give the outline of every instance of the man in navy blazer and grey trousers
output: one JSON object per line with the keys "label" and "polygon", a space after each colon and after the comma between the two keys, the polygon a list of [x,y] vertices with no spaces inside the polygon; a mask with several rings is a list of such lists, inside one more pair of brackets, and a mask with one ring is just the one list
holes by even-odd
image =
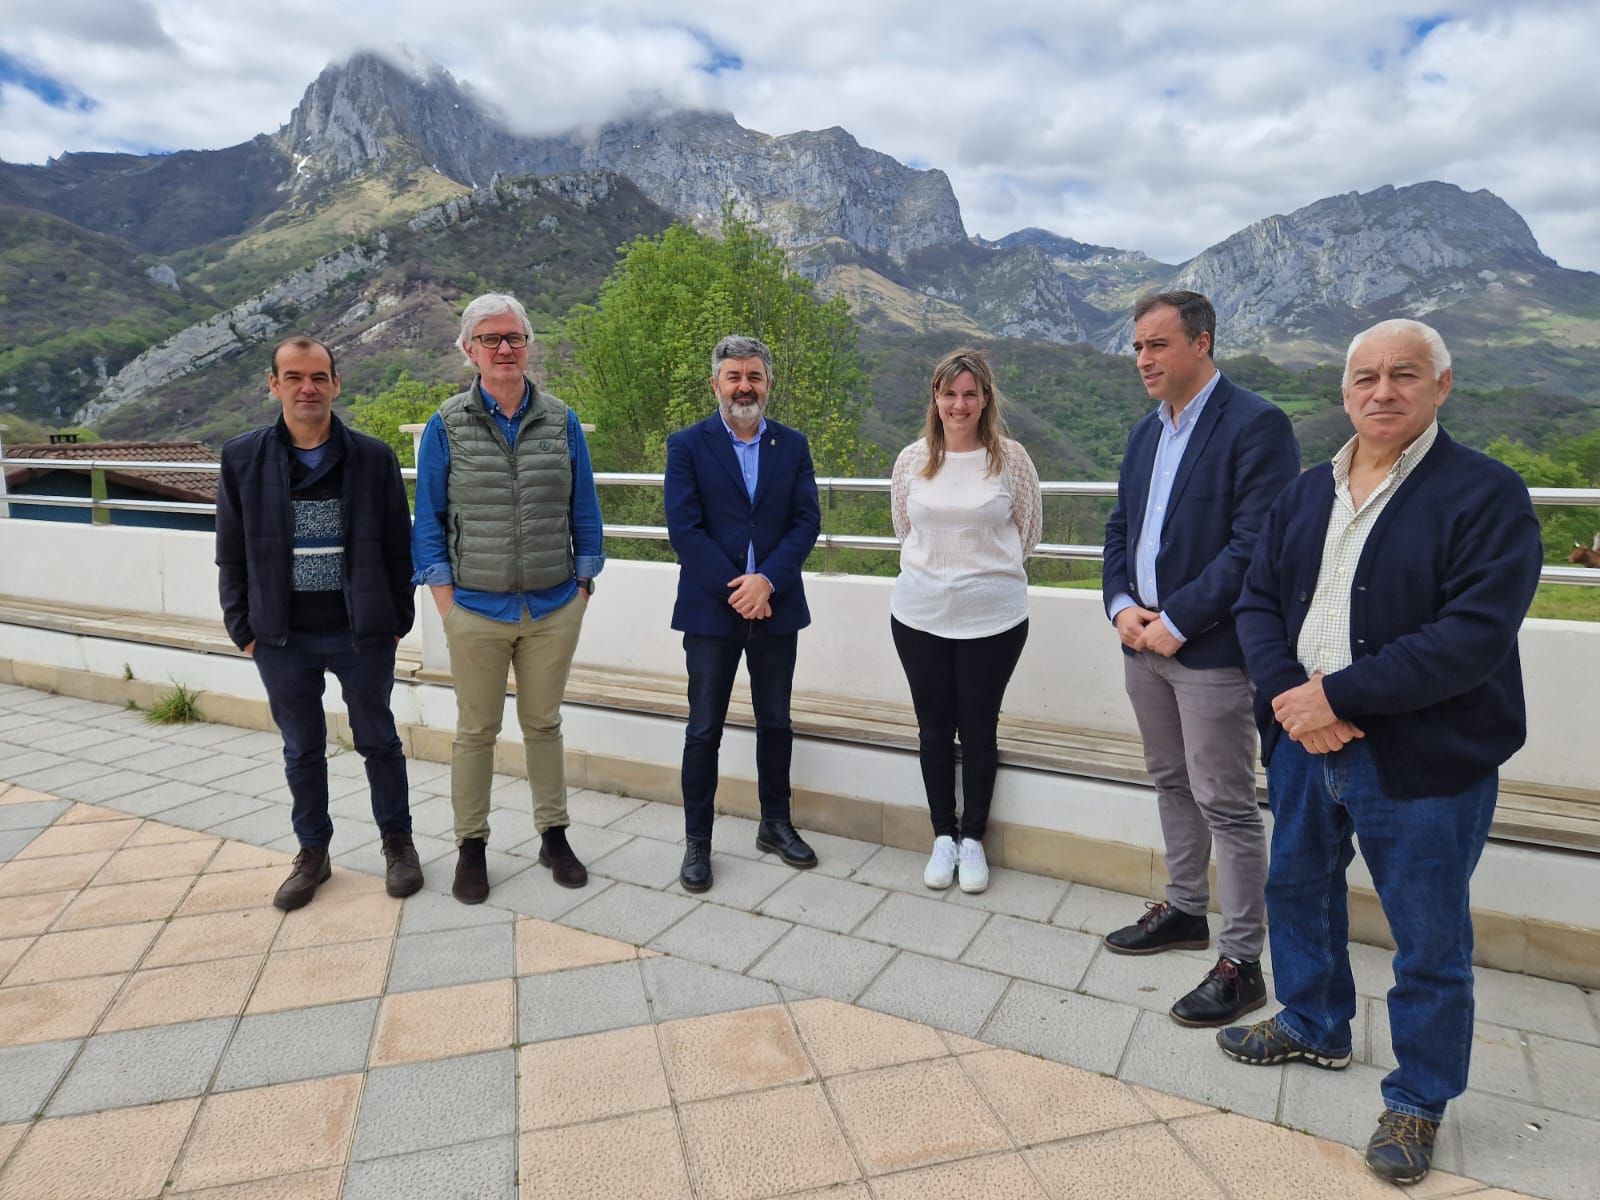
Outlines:
{"label": "man in navy blazer and grey trousers", "polygon": [[1105,605],[1124,648],[1126,686],[1140,728],[1147,768],[1155,784],[1169,879],[1164,898],[1137,921],[1105,936],[1107,950],[1126,955],[1210,945],[1208,868],[1214,844],[1222,921],[1218,961],[1200,984],[1172,1005],[1171,1018],[1190,1026],[1222,1025],[1266,1003],[1260,960],[1265,938],[1266,841],[1255,790],[1252,694],[1231,613],[1262,522],[1277,493],[1298,472],[1299,452],[1289,419],[1280,409],[1223,377],[1212,361],[1216,317],[1211,302],[1197,292],[1178,291],[1146,296],[1134,309],[1134,351],[1142,382],[1159,407],[1134,425],[1122,463],[1117,502],[1107,524],[1103,581]]}
{"label": "man in navy blazer and grey trousers", "polygon": [[1385,1107],[1366,1151],[1369,1168],[1392,1183],[1411,1184],[1426,1175],[1446,1103],[1466,1088],[1473,1035],[1472,931],[1468,883],[1486,841],[1497,796],[1497,768],[1524,743],[1526,720],[1516,636],[1538,582],[1542,555],[1538,523],[1525,485],[1511,469],[1452,441],[1435,420],[1452,384],[1449,353],[1437,332],[1417,321],[1391,319],[1357,335],[1347,354],[1342,396],[1356,434],[1335,456],[1293,482],[1268,514],[1235,614],[1256,698],[1274,825],[1267,891],[1278,1014],[1265,1022],[1220,1030],[1218,1043],[1231,1058],[1260,1066],[1299,1061],[1330,1070],[1350,1064],[1356,996],[1347,947],[1346,873],[1358,839],[1397,947],[1387,1008],[1396,1068],[1380,1084]]}
{"label": "man in navy blazer and grey trousers", "polygon": [[756,761],[761,818],[755,845],[799,869],[815,867],[816,855],[793,828],[790,810],[790,766],[793,738],[789,713],[798,631],[811,623],[800,572],[820,529],[820,510],[808,443],[801,433],[764,417],[772,379],[771,349],[754,337],[728,336],[713,351],[710,384],[719,408],[703,421],[668,438],[665,484],[666,524],[681,567],[672,627],[684,634],[690,708],[681,773],[687,846],[679,879],[686,891],[705,892],[712,884],[710,851],[721,737],[732,688],[741,656],[748,666],[756,725]]}

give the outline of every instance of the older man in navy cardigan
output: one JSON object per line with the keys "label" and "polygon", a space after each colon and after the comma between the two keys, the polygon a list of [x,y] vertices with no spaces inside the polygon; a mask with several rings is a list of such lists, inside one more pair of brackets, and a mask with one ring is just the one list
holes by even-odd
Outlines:
{"label": "older man in navy cardigan", "polygon": [[1359,334],[1348,351],[1342,395],[1356,434],[1332,460],[1303,474],[1272,507],[1234,614],[1252,680],[1275,823],[1267,894],[1276,994],[1284,1009],[1266,1022],[1221,1030],[1217,1041],[1227,1055],[1252,1065],[1299,1061],[1330,1070],[1349,1065],[1355,994],[1347,947],[1346,872],[1358,840],[1397,945],[1388,1009],[1396,1068],[1381,1083],[1385,1109],[1367,1147],[1367,1163],[1379,1176],[1402,1185],[1425,1176],[1447,1102],[1466,1088],[1473,1023],[1472,929],[1467,885],[1487,838],[1497,794],[1497,769],[1525,740],[1525,715],[1516,636],[1538,581],[1542,552],[1537,521],[1525,485],[1511,469],[1452,441],[1435,420],[1453,382],[1448,352],[1437,332],[1419,322],[1392,319]]}
{"label": "older man in navy cardigan", "polygon": [[713,350],[711,388],[719,406],[706,420],[669,436],[664,490],[667,527],[681,567],[671,627],[682,632],[687,664],[689,714],[681,772],[687,843],[679,880],[686,891],[705,892],[713,883],[710,852],[721,735],[740,658],[747,662],[756,724],[756,762],[761,819],[755,845],[799,869],[814,867],[818,859],[792,825],[790,805],[790,700],[799,630],[811,623],[800,572],[820,530],[820,511],[812,461],[804,434],[764,417],[773,375],[771,350],[758,339],[734,335],[722,339]]}

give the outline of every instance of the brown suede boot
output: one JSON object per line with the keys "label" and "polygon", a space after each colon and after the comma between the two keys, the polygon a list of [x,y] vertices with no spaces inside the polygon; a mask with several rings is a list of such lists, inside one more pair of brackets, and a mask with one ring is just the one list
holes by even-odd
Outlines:
{"label": "brown suede boot", "polygon": [[487,876],[486,857],[486,839],[475,837],[464,839],[459,848],[458,858],[452,891],[455,898],[463,904],[480,904],[487,898],[490,889]]}
{"label": "brown suede boot", "polygon": [[331,861],[327,848],[302,847],[293,862],[290,875],[278,889],[273,900],[274,906],[283,911],[292,911],[309,903],[318,887],[331,877]]}
{"label": "brown suede boot", "polygon": [[541,835],[541,848],[538,855],[538,864],[548,866],[556,883],[566,888],[580,888],[585,886],[588,878],[586,868],[571,849],[566,838],[567,827],[559,826],[547,829]]}

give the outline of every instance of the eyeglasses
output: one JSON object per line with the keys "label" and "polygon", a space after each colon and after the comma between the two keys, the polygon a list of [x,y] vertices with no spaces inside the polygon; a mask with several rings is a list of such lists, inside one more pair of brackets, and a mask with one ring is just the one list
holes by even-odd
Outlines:
{"label": "eyeglasses", "polygon": [[503,343],[514,349],[524,348],[529,343],[529,336],[523,333],[491,333],[473,336],[471,340],[491,349],[497,348]]}

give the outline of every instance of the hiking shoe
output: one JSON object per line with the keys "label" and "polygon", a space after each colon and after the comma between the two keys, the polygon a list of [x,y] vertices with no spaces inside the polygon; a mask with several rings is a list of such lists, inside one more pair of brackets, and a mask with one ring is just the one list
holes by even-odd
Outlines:
{"label": "hiking shoe", "polygon": [[988,887],[990,875],[982,842],[974,838],[963,838],[959,844],[958,853],[958,876],[960,891],[970,894],[982,893]]}
{"label": "hiking shoe", "polygon": [[1365,1160],[1369,1168],[1380,1177],[1394,1184],[1407,1185],[1420,1181],[1429,1171],[1438,1124],[1423,1118],[1386,1109],[1380,1117],[1375,1131],[1367,1144]]}
{"label": "hiking shoe", "polygon": [[1199,985],[1173,1005],[1169,1014],[1174,1021],[1190,1027],[1208,1027],[1226,1025],[1266,1005],[1267,995],[1259,962],[1236,962],[1223,955]]}
{"label": "hiking shoe", "polygon": [[958,863],[959,850],[955,839],[945,834],[935,838],[930,857],[924,871],[923,882],[929,889],[942,890],[948,888],[955,879]]}
{"label": "hiking shoe", "polygon": [[586,868],[571,849],[566,839],[567,827],[557,826],[545,830],[541,835],[541,846],[537,858],[538,864],[550,867],[554,883],[567,888],[580,888],[586,885],[588,877]]}
{"label": "hiking shoe", "polygon": [[1271,1065],[1300,1061],[1327,1070],[1340,1070],[1348,1066],[1352,1055],[1347,1051],[1341,1055],[1326,1054],[1298,1040],[1273,1017],[1249,1026],[1233,1026],[1219,1030],[1215,1040],[1223,1052],[1237,1061],[1252,1065]]}
{"label": "hiking shoe", "polygon": [[410,833],[394,833],[382,837],[382,852],[386,862],[385,889],[389,897],[402,898],[416,893],[423,886],[423,875],[418,854]]}
{"label": "hiking shoe", "polygon": [[1146,904],[1146,913],[1133,924],[1108,933],[1103,940],[1107,949],[1117,954],[1136,955],[1152,954],[1171,949],[1205,949],[1209,944],[1209,929],[1206,916],[1186,914],[1164,901]]}
{"label": "hiking shoe", "polygon": [[463,840],[459,848],[457,865],[452,890],[454,897],[463,904],[481,904],[489,893],[486,862],[486,838],[472,837]]}
{"label": "hiking shoe", "polygon": [[292,911],[309,903],[319,886],[331,877],[331,860],[326,847],[302,847],[293,861],[290,875],[278,889],[273,900],[273,905],[283,911]]}

